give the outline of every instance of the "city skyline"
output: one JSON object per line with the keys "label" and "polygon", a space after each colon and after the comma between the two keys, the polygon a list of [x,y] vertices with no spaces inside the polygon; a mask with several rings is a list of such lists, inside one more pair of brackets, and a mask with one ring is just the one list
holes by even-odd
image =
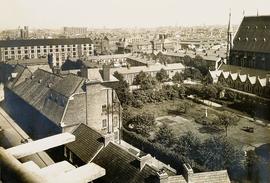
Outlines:
{"label": "city skyline", "polygon": [[270,14],[270,2],[266,0],[250,1],[240,0],[236,2],[232,0],[209,0],[193,2],[188,2],[180,0],[157,1],[151,0],[146,1],[140,0],[112,0],[108,1],[104,0],[79,0],[75,1],[67,0],[48,0],[43,4],[36,0],[28,0],[27,2],[22,0],[10,0],[1,3],[0,12],[0,29],[13,29],[19,26],[27,25],[32,28],[59,28],[65,26],[75,26],[97,28],[127,28],[142,27],[146,28],[164,26],[189,26],[212,25],[226,25],[228,22],[228,17],[230,10],[232,14],[232,24],[239,24],[245,13],[245,16],[256,16],[258,11],[260,16]]}

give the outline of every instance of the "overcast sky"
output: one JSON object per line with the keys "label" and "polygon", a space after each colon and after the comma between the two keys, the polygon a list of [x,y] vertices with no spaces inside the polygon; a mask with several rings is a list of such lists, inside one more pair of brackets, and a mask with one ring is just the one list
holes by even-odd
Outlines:
{"label": "overcast sky", "polygon": [[270,0],[0,0],[0,29],[7,28],[16,28],[20,25],[27,25],[36,28],[59,28],[63,26],[108,27],[149,27],[175,25],[183,26],[198,25],[211,25],[215,24],[224,25],[228,23],[228,16],[230,8],[232,13],[232,23],[239,24],[243,16],[243,9],[246,15],[256,15],[258,8],[260,16],[270,14]]}

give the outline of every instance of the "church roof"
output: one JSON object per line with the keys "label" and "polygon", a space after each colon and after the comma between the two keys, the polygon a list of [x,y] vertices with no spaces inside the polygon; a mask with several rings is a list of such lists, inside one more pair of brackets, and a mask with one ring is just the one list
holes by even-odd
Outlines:
{"label": "church roof", "polygon": [[236,35],[234,39],[234,43],[233,50],[242,51],[259,52],[270,53],[270,16],[254,16],[250,17],[244,17]]}

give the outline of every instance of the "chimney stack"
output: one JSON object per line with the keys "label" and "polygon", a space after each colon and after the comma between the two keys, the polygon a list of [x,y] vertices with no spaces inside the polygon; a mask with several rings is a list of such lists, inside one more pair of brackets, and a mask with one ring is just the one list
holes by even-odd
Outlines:
{"label": "chimney stack", "polygon": [[153,160],[152,156],[149,154],[146,155],[141,157],[140,160],[140,170],[142,170],[146,164],[152,164],[152,160]]}
{"label": "chimney stack", "polygon": [[270,85],[269,84],[270,74],[266,74],[266,86]]}
{"label": "chimney stack", "polygon": [[186,179],[187,183],[192,183],[192,177],[194,173],[192,168],[189,164],[185,164],[183,165],[184,167],[184,178]]}
{"label": "chimney stack", "polygon": [[157,172],[158,179],[159,181],[157,182],[162,183],[168,183],[168,177],[169,177],[167,173],[166,173],[164,169],[161,169],[161,170]]}
{"label": "chimney stack", "polygon": [[103,136],[104,140],[104,145],[106,146],[110,143],[108,142],[113,142],[114,140],[114,134],[113,133],[110,133],[106,134]]}
{"label": "chimney stack", "polygon": [[103,74],[103,80],[106,81],[110,81],[110,65],[104,64],[103,67],[103,72],[102,70]]}

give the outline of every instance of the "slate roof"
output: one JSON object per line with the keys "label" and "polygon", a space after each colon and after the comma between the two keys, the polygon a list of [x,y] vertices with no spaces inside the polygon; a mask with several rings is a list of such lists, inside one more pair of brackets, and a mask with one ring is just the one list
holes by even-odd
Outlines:
{"label": "slate roof", "polygon": [[234,39],[234,43],[233,50],[241,51],[262,52],[266,53],[270,53],[270,16],[253,16],[251,17],[244,17],[236,35]]}
{"label": "slate roof", "polygon": [[41,46],[60,45],[64,45],[83,44],[92,44],[92,40],[89,38],[70,38],[66,39],[36,39],[18,40],[0,40],[0,47],[15,47],[32,46]]}
{"label": "slate roof", "polygon": [[[67,103],[62,101],[67,101],[67,97],[74,93],[79,87],[83,80],[83,78],[80,78],[74,75],[69,75],[66,77],[62,77],[49,72],[45,71],[41,69],[37,69],[32,75],[32,76],[26,79],[22,82],[16,85],[16,81],[12,81],[8,84],[8,88],[14,92],[18,96],[35,109],[45,116],[54,123],[59,124],[64,114],[65,108]],[[52,91],[56,92],[59,95],[53,99],[51,97]],[[74,123],[78,123],[76,120]],[[17,77],[20,78],[20,76]]]}
{"label": "slate roof", "polygon": [[73,74],[70,74],[66,76],[65,79],[63,79],[61,83],[58,84],[53,86],[52,89],[53,90],[62,95],[68,97],[72,95],[75,92],[85,79],[77,76]]}
{"label": "slate roof", "polygon": [[73,135],[75,135],[76,139],[75,141],[67,144],[66,147],[69,149],[78,157],[83,161],[86,163],[88,163],[104,145],[104,139],[102,135],[91,128],[84,124],[80,124],[73,132]]}
{"label": "slate roof", "polygon": [[106,175],[94,182],[111,183],[145,183],[143,182],[151,183],[156,181],[157,177],[157,172],[158,171],[146,164],[142,170],[140,170],[140,163],[137,157],[126,151],[119,146],[113,143],[109,143],[106,147],[103,148],[93,160],[93,162],[106,169]]}
{"label": "slate roof", "polygon": [[27,79],[23,82],[16,86],[11,88],[11,89],[15,94],[21,98],[27,103],[37,110],[39,111],[51,120],[56,122],[60,122],[62,115],[64,111],[64,107],[62,106],[57,105],[55,102],[48,99],[50,88],[48,87],[48,83],[51,83],[51,85],[57,84],[60,80],[61,82],[62,78],[51,73],[38,69],[38,70],[34,72],[32,77]]}

